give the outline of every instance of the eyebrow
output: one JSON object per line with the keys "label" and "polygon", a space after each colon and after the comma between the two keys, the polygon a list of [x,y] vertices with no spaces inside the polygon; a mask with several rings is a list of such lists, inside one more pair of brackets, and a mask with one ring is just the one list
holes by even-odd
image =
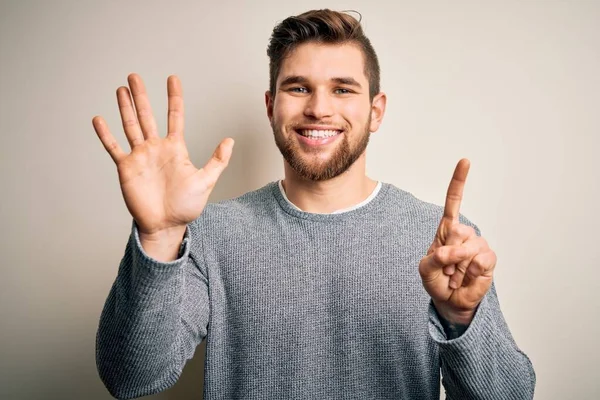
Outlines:
{"label": "eyebrow", "polygon": [[[284,78],[280,84],[280,86],[284,86],[294,84],[304,84],[308,83],[308,78],[301,76],[294,75]],[[331,82],[352,86],[354,86],[360,89],[363,87],[354,78],[350,77],[335,77],[330,79]]]}

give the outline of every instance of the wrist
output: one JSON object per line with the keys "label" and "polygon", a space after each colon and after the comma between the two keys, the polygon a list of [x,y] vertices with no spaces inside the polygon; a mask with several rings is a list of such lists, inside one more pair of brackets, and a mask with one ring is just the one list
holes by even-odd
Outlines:
{"label": "wrist", "polygon": [[433,300],[433,304],[445,333],[448,340],[456,339],[463,335],[468,329],[472,321],[475,314],[475,310],[455,310],[451,307],[439,303]]}
{"label": "wrist", "polygon": [[185,233],[187,225],[181,226],[176,226],[164,229],[150,233],[147,233],[139,229],[138,230],[139,236],[141,241],[152,243],[151,242],[157,243],[172,242],[178,241],[181,242]]}
{"label": "wrist", "polygon": [[432,299],[435,308],[439,316],[449,323],[456,324],[465,325],[469,325],[473,319],[475,314],[476,308],[472,309],[457,309],[453,307]]}
{"label": "wrist", "polygon": [[139,231],[139,236],[142,247],[148,256],[160,262],[168,262],[173,261],[179,258],[180,247],[186,230],[186,226],[181,227],[175,227],[148,234]]}

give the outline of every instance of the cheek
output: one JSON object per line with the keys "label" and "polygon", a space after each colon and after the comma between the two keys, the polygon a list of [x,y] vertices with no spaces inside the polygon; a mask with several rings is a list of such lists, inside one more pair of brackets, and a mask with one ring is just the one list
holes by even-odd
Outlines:
{"label": "cheek", "polygon": [[368,121],[371,110],[370,105],[362,101],[357,101],[355,102],[349,102],[344,105],[342,113],[353,125],[359,124],[362,125]]}
{"label": "cheek", "polygon": [[280,98],[276,98],[273,107],[273,123],[277,125],[284,125],[294,121],[299,121],[303,119],[303,105],[301,101],[298,101],[298,99],[286,98],[283,96]]}
{"label": "cheek", "polygon": [[290,102],[283,98],[278,95],[275,100],[273,107],[273,115],[276,120],[279,121],[285,120],[287,115],[289,115],[291,111],[291,107]]}

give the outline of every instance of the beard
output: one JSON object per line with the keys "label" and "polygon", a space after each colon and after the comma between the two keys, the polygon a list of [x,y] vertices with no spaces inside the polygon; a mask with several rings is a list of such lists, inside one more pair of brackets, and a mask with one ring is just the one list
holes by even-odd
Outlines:
{"label": "beard", "polygon": [[370,114],[369,119],[359,132],[359,136],[353,145],[346,134],[348,130],[344,129],[332,154],[327,160],[322,160],[318,159],[319,149],[314,149],[314,158],[311,154],[305,155],[295,137],[296,133],[293,127],[299,124],[289,124],[287,131],[292,133],[290,137],[285,138],[282,132],[282,128],[272,124],[272,126],[275,142],[283,157],[295,172],[303,178],[313,181],[323,181],[331,179],[347,171],[364,152],[366,150],[370,137],[369,127],[371,120]]}

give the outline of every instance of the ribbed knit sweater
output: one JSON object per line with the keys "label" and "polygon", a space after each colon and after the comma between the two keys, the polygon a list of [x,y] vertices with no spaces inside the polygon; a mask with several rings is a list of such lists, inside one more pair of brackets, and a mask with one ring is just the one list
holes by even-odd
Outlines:
{"label": "ribbed knit sweater", "polygon": [[[418,265],[433,240],[444,209],[385,182],[374,198],[362,207],[338,214],[314,214],[295,209],[281,194],[276,181],[263,187],[233,199],[208,204],[199,218],[188,224],[178,260],[160,263],[144,253],[135,221],[118,272],[103,309],[97,335],[97,366],[102,380],[114,398],[129,399],[163,391],[174,384],[199,343],[206,338],[204,399],[440,399],[440,371],[447,399],[532,399],[536,378],[531,361],[517,346],[502,315],[494,283],[482,301],[469,327],[462,336],[449,340],[419,276]],[[461,215],[461,223],[479,228]]]}

